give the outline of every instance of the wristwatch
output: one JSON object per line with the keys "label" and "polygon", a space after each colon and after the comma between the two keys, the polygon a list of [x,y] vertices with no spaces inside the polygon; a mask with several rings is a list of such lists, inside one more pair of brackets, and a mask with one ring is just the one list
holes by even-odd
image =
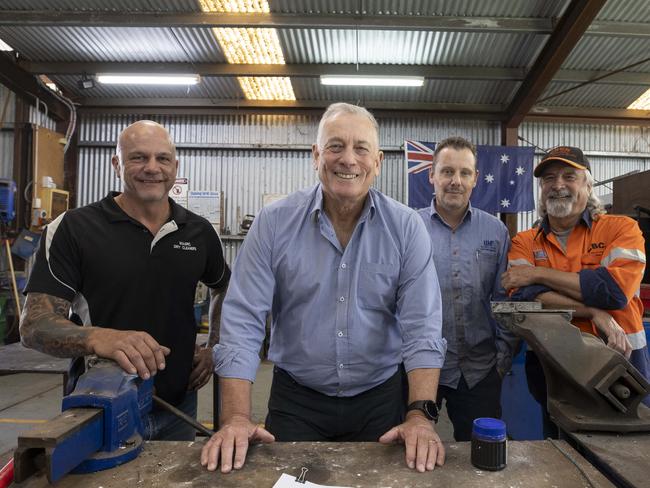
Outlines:
{"label": "wristwatch", "polygon": [[422,411],[426,418],[433,421],[437,423],[438,422],[439,412],[436,402],[432,400],[418,400],[420,401],[415,401],[409,404],[407,408],[407,412],[414,410]]}

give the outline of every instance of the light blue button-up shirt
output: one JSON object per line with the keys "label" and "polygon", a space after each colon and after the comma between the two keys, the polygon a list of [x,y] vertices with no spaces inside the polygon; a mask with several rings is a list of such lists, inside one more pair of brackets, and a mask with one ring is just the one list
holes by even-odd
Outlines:
{"label": "light blue button-up shirt", "polygon": [[418,368],[442,368],[447,344],[441,335],[441,304],[438,282],[432,258],[431,243],[421,220],[414,211],[372,189],[348,245],[342,249],[330,220],[324,212],[322,190],[319,185],[297,192],[263,209],[255,220],[237,257],[222,311],[220,342],[214,349],[215,372],[222,377],[254,380],[259,363],[259,352],[265,333],[265,319],[268,312],[273,312],[269,359],[292,376],[300,384],[331,396],[353,396],[381,384],[395,373],[402,361],[407,371]]}
{"label": "light blue button-up shirt", "polygon": [[506,270],[510,238],[506,227],[499,219],[479,209],[469,207],[461,223],[453,230],[436,211],[434,198],[430,207],[418,211],[424,222],[433,244],[433,253],[441,290],[443,305],[443,336],[448,342],[447,354],[439,384],[456,388],[462,374],[470,389],[486,376],[497,361],[499,369],[507,371],[511,365],[513,349],[519,341],[515,336],[497,323],[491,314],[490,301],[506,300],[500,281],[501,274]]}

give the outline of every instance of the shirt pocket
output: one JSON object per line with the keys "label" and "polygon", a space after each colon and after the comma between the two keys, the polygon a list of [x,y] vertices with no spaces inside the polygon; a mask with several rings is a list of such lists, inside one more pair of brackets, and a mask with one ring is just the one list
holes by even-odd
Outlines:
{"label": "shirt pocket", "polygon": [[478,263],[479,279],[483,296],[487,296],[491,292],[496,278],[498,259],[496,251],[487,250],[483,249],[484,250],[478,250],[476,255]]}
{"label": "shirt pocket", "polygon": [[359,278],[358,297],[359,305],[364,308],[379,310],[391,313],[395,313],[397,284],[399,275],[399,266],[390,264],[363,262],[360,269]]}

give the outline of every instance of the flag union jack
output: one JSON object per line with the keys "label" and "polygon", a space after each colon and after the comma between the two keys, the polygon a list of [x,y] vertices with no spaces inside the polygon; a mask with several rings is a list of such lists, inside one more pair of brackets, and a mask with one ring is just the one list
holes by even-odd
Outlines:
{"label": "flag union jack", "polygon": [[407,163],[408,205],[412,208],[422,208],[429,205],[432,197],[432,189],[428,179],[428,174],[429,170],[432,166],[435,143],[431,143],[411,140],[404,140],[405,159]]}
{"label": "flag union jack", "polygon": [[433,156],[435,145],[429,144],[422,142],[409,140],[405,140],[405,146],[406,158],[408,162],[408,174],[417,174],[428,170],[432,166]]}

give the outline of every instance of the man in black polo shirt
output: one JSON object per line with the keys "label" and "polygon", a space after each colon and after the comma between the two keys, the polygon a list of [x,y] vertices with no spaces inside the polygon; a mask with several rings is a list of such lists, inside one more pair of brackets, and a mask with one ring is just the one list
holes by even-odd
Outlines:
{"label": "man in black polo shirt", "polygon": [[[20,325],[21,338],[24,345],[58,357],[73,357],[93,354],[100,357],[113,359],[126,371],[146,379],[154,375],[157,395],[196,417],[196,391],[208,382],[212,371],[212,347],[218,338],[221,299],[231,274],[224,261],[220,240],[211,223],[176,204],[167,195],[175,181],[178,165],[174,144],[165,128],[152,121],[139,121],[126,128],[120,135],[112,164],[123,185],[123,193],[112,192],[101,201],[64,213],[47,226],[26,290],[27,297]],[[209,342],[205,348],[195,348],[196,327],[193,311],[195,288],[199,280],[211,288],[211,330]],[[172,440],[193,439],[194,432],[161,411],[153,411],[147,426],[151,438]],[[79,327],[68,320],[70,310],[78,315],[86,327]]]}

